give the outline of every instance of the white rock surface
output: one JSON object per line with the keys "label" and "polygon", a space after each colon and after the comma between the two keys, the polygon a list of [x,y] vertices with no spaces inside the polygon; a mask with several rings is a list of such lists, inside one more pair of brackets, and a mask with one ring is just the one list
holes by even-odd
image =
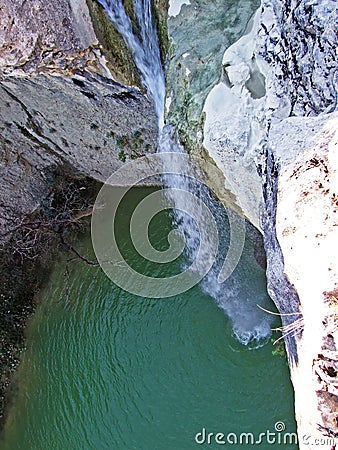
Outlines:
{"label": "white rock surface", "polygon": [[292,378],[295,388],[296,414],[301,449],[333,449],[332,440],[322,440],[319,446],[314,439],[323,439],[327,433],[332,437],[337,431],[338,392],[334,374],[338,367],[338,262],[337,253],[338,231],[338,146],[337,83],[338,73],[336,57],[337,47],[337,5],[335,1],[325,0],[319,2],[299,1],[263,0],[250,26],[251,30],[225,52],[223,59],[223,75],[219,84],[212,89],[205,103],[204,146],[229,181],[238,204],[250,221],[263,230],[268,262],[267,272],[269,293],[282,313],[302,313],[283,317],[285,326],[302,317],[294,336],[288,336],[287,343]]}
{"label": "white rock surface", "polygon": [[216,163],[226,176],[226,189],[230,189],[236,196],[238,204],[244,213],[255,226],[260,229],[260,206],[263,200],[262,195],[261,180],[257,172],[255,163],[256,152],[265,136],[264,121],[263,123],[265,99],[254,99],[245,85],[250,78],[255,45],[255,37],[259,24],[259,13],[255,17],[253,29],[250,34],[244,36],[226,51],[223,58],[223,62],[225,74],[222,81],[212,89],[204,105],[204,111],[206,115],[204,129],[204,146]]}
{"label": "white rock surface", "polygon": [[169,12],[168,10],[169,15],[174,17],[178,15],[180,13],[182,5],[190,5],[190,0],[170,0],[169,3]]}
{"label": "white rock surface", "polygon": [[[280,163],[276,218],[276,235],[283,254],[284,264],[284,272],[296,290],[300,299],[304,325],[302,337],[297,341],[298,355],[298,365],[292,366],[292,377],[295,389],[296,411],[300,438],[304,435],[321,438],[317,431],[317,424],[322,424],[336,433],[336,422],[325,421],[320,414],[326,414],[324,409],[318,407],[318,392],[322,391],[327,392],[330,388],[330,384],[320,382],[314,370],[318,356],[326,350],[325,339],[328,334],[332,335],[336,347],[338,340],[337,323],[332,327],[327,318],[333,315],[337,316],[337,309],[326,301],[325,292],[336,292],[338,276],[337,250],[338,234],[337,178],[338,136],[338,113],[309,118],[301,117],[291,117],[271,127],[270,138],[271,147]],[[320,447],[331,449],[331,445]],[[337,347],[334,358],[337,360]],[[304,448],[310,447],[304,443]]]}

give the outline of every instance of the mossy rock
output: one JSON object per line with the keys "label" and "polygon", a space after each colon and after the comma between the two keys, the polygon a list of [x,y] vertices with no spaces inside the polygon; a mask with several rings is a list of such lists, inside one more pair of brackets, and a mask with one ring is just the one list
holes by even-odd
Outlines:
{"label": "mossy rock", "polygon": [[[107,60],[107,65],[114,78],[123,84],[136,86],[142,89],[141,78],[134,61],[132,53],[108,16],[101,5],[94,0],[86,0],[92,21],[96,36],[103,48],[104,53]],[[169,0],[153,0],[154,14],[158,33],[162,64],[165,65],[169,47],[169,42],[167,22],[169,4]],[[123,0],[123,4],[126,12],[130,18],[132,23],[134,33],[139,35],[139,23],[135,13],[133,0]]]}
{"label": "mossy rock", "polygon": [[145,143],[143,136],[144,130],[136,130],[132,136],[123,135],[115,137],[115,142],[116,146],[119,151],[118,157],[120,161],[125,162],[127,157],[133,160],[143,156],[150,151],[150,145]]}
{"label": "mossy rock", "polygon": [[134,4],[133,0],[123,0],[124,9],[131,20],[133,30],[134,34],[139,35],[140,33],[139,23],[136,16],[134,8]]}
{"label": "mossy rock", "polygon": [[[161,56],[163,66],[165,65],[167,54],[168,54],[169,44],[167,21],[169,5],[169,0],[153,0],[154,15],[158,34]],[[139,24],[135,13],[133,0],[123,0],[123,4],[126,12],[130,18],[132,23],[134,33],[137,34],[139,33]]]}
{"label": "mossy rock", "polygon": [[167,22],[169,5],[169,0],[154,0],[155,16],[157,23],[158,34],[161,54],[161,58],[163,66],[165,65],[169,49],[169,38]]}
{"label": "mossy rock", "polygon": [[[126,85],[136,86],[142,89],[141,79],[133,58],[133,55],[121,36],[116,29],[114,25],[107,15],[102,6],[97,3],[93,0],[87,0],[88,5],[93,25],[97,38],[102,46],[107,61],[107,65],[113,77],[118,81]],[[128,14],[131,14],[130,7],[126,8]]]}

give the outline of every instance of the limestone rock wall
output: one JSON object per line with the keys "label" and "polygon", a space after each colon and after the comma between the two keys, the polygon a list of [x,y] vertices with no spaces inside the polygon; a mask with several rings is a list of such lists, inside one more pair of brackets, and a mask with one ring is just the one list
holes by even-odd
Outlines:
{"label": "limestone rock wall", "polygon": [[[192,84],[197,78],[194,68],[190,69],[191,48],[183,49],[180,64],[186,74],[184,110],[191,126],[190,137],[198,147],[201,138],[208,157],[212,159],[223,174],[224,187],[232,193],[232,202],[263,233],[267,258],[267,273],[269,293],[282,313],[287,346],[295,395],[300,448],[318,448],[314,439],[321,439],[326,435],[333,437],[338,432],[337,415],[338,324],[337,313],[338,264],[336,256],[337,228],[337,170],[338,166],[337,133],[338,128],[337,109],[337,43],[337,6],[334,0],[311,2],[304,0],[262,0],[260,6],[240,38],[230,46],[224,43],[224,34],[217,40],[225,45],[218,80],[209,92],[203,107],[204,116],[195,107],[195,118],[193,122],[190,106],[198,97]],[[171,27],[174,43],[183,32],[190,5],[184,5],[176,19],[177,28]],[[177,101],[172,106],[168,100],[169,120],[177,114]],[[207,59],[203,63],[214,73],[215,63]],[[203,42],[207,46],[209,32],[214,34],[206,27]],[[332,444],[327,441],[320,448],[331,450]],[[202,17],[199,22],[204,23],[206,18]]]}
{"label": "limestone rock wall", "polygon": [[0,82],[0,101],[3,106],[0,113],[1,190],[0,225],[5,231],[39,206],[42,200],[53,187],[53,175],[57,169],[64,166],[78,175],[88,176],[103,183],[121,164],[156,149],[157,123],[151,104],[136,90],[106,79],[97,75],[75,74],[71,77],[42,74],[26,78],[6,77]]}
{"label": "limestone rock wall", "polygon": [[222,75],[222,57],[224,50],[237,40],[242,35],[251,16],[259,5],[259,0],[191,0],[187,2],[183,2],[178,15],[171,15],[169,10],[168,24],[169,36],[169,56],[167,76],[167,121],[175,125],[179,132],[182,141],[188,151],[201,147],[203,140],[203,105],[211,87],[218,83]]}
{"label": "limestone rock wall", "polygon": [[[338,141],[338,114],[320,114],[315,117],[290,117],[271,128],[270,136],[271,150],[279,164],[276,191],[275,213],[274,218],[266,218],[266,222],[275,221],[275,235],[283,257],[283,274],[276,270],[275,248],[266,239],[266,248],[268,259],[269,290],[279,304],[281,298],[287,303],[289,299],[284,292],[276,292],[281,279],[286,280],[298,294],[301,316],[294,316],[292,320],[297,325],[294,332],[297,346],[298,364],[293,364],[291,372],[295,390],[296,414],[300,436],[306,435],[319,438],[325,435],[334,436],[338,429],[336,415],[338,404],[338,391],[336,387],[338,358],[338,334],[337,293],[338,267],[335,248],[338,241],[337,199]],[[301,447],[308,448],[305,441]],[[271,185],[267,184],[267,190],[271,189]],[[331,445],[321,447],[331,449]],[[322,430],[322,434],[318,432],[318,428]]]}
{"label": "limestone rock wall", "polygon": [[73,56],[86,49],[97,40],[91,22],[85,0],[59,0],[55,2],[39,2],[32,0],[14,0],[12,1],[3,1],[1,5],[0,50],[0,63],[1,71],[7,73],[16,68],[26,73],[35,72],[37,67],[42,63],[46,65],[53,64],[61,69],[63,64]]}
{"label": "limestone rock wall", "polygon": [[[338,430],[336,415],[338,402],[337,392],[338,346],[337,290],[338,268],[336,255],[337,229],[337,144],[338,119],[337,114],[337,6],[334,0],[311,2],[303,0],[262,0],[256,12],[234,41],[227,35],[225,24],[234,3],[222,2],[215,16],[211,5],[199,13],[199,7],[203,2],[191,1],[191,5],[182,5],[180,14],[168,20],[173,47],[168,77],[167,120],[178,124],[182,140],[191,148],[199,146],[205,149],[205,157],[214,161],[224,177],[211,177],[219,193],[220,179],[229,195],[222,198],[245,216],[263,233],[267,258],[267,273],[269,293],[281,312],[286,338],[292,378],[295,387],[296,413],[301,448],[316,448],[315,439],[321,439],[325,434],[333,437]],[[203,28],[196,40],[189,28],[190,20],[194,20],[194,29]],[[238,13],[248,14],[241,2],[236,2]],[[225,52],[214,46],[213,35],[224,47]],[[332,444],[323,442],[322,448],[331,449]],[[176,82],[177,72],[183,82]]]}

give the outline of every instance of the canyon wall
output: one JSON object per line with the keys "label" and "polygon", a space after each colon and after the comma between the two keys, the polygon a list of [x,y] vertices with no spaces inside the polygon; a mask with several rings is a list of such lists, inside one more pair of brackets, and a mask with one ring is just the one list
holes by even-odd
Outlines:
{"label": "canyon wall", "polygon": [[[89,215],[99,186],[121,165],[157,149],[158,135],[158,123],[154,108],[143,88],[131,53],[100,6],[92,0],[56,0],[52,2],[29,0],[3,0],[0,7],[0,279],[0,429],[5,420],[4,412],[15,388],[11,380],[25,345],[24,332],[26,321],[34,310],[34,295],[48,277],[48,272],[61,248],[76,258],[72,244],[76,234],[82,230],[78,220]],[[164,0],[158,0],[157,21],[163,21]]]}
{"label": "canyon wall", "polygon": [[[300,448],[319,448],[314,439],[321,439],[321,448],[330,449],[334,447],[324,437],[337,437],[338,383],[337,373],[338,367],[338,267],[335,247],[338,240],[337,199],[338,183],[337,172],[338,166],[337,137],[338,125],[337,104],[337,17],[336,2],[329,0],[316,2],[285,0],[264,0],[236,42],[226,46],[226,33],[215,27],[205,32],[201,46],[195,46],[193,36],[182,44],[181,35],[188,17],[194,17],[198,8],[204,11],[199,20],[202,25],[214,14],[214,8],[200,1],[193,1],[181,7],[180,15],[168,19],[173,49],[172,65],[169,69],[169,96],[178,94],[177,100],[167,99],[167,119],[179,123],[185,113],[187,125],[181,125],[180,134],[192,153],[196,152],[213,161],[223,175],[223,188],[230,193],[227,200],[263,233],[267,258],[268,291],[282,315],[292,379],[294,386]],[[207,82],[203,83],[203,75],[209,67],[214,80],[216,63],[213,59],[215,42],[221,43],[225,51],[219,59],[218,79],[205,95]],[[184,85],[174,83],[175,69],[184,73]],[[237,2],[238,13],[247,14],[248,2]],[[235,5],[230,1],[227,5],[228,12]],[[197,81],[199,85],[198,93],[194,85]]]}
{"label": "canyon wall", "polygon": [[5,232],[14,227],[40,206],[53,189],[54,181],[60,171],[77,177],[88,177],[103,183],[121,164],[147,153],[156,151],[158,134],[156,117],[153,106],[140,86],[138,75],[131,55],[101,8],[95,2],[82,0],[59,0],[50,4],[31,0],[23,1],[5,1],[1,10],[0,51],[0,149],[1,154],[0,175],[1,200],[0,207],[0,227]]}

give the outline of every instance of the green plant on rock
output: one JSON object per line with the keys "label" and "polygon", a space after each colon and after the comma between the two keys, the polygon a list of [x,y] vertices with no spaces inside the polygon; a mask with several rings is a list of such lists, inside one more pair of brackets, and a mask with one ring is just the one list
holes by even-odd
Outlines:
{"label": "green plant on rock", "polygon": [[126,160],[126,155],[124,151],[125,150],[121,150],[118,155],[119,160],[123,162],[127,161]]}
{"label": "green plant on rock", "polygon": [[136,130],[138,131],[135,131],[133,135],[133,139],[134,141],[138,141],[141,137],[142,136],[142,132],[140,130]]}
{"label": "green plant on rock", "polygon": [[128,147],[129,143],[129,141],[128,137],[123,135],[124,136],[117,136],[116,139],[116,144],[118,148],[122,149]]}
{"label": "green plant on rock", "polygon": [[283,358],[284,359],[286,359],[286,354],[285,345],[283,340],[276,341],[272,338],[271,340],[272,344],[273,342],[274,348],[272,351],[272,355],[275,356],[279,356]]}

